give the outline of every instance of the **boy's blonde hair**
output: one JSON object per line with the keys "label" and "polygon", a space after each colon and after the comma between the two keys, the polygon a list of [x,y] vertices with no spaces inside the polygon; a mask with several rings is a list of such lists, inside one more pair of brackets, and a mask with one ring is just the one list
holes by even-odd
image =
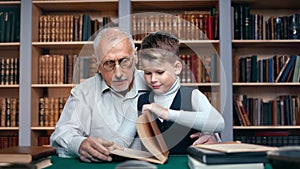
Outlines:
{"label": "boy's blonde hair", "polygon": [[157,60],[163,62],[167,61],[168,62],[173,63],[178,60],[179,60],[179,50],[180,44],[178,39],[174,36],[166,32],[159,31],[157,32],[149,33],[143,40],[141,44],[141,50],[140,55],[141,59],[152,60]]}

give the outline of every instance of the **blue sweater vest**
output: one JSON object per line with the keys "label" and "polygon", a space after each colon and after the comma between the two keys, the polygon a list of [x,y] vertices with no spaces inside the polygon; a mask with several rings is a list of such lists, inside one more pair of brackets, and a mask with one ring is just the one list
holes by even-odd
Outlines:
{"label": "blue sweater vest", "polygon": [[[188,146],[192,145],[192,143],[196,140],[190,138],[190,135],[197,132],[199,132],[195,130],[175,123],[174,122],[165,120],[162,122],[156,117],[154,117],[159,128],[163,136],[167,146],[170,154],[187,154],[186,150]],[[192,111],[191,99],[191,95],[194,88],[186,87],[182,86],[178,91],[169,109],[178,110]],[[138,100],[138,106],[139,116],[141,113],[141,111],[144,104],[148,104],[154,102],[154,99],[153,92],[149,92],[140,96]]]}

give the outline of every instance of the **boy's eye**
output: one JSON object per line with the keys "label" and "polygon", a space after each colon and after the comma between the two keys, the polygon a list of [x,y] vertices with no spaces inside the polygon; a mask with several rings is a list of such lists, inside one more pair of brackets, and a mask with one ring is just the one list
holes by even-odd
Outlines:
{"label": "boy's eye", "polygon": [[165,71],[159,71],[156,73],[161,74],[165,73],[163,72]]}
{"label": "boy's eye", "polygon": [[144,74],[149,75],[151,75],[151,72],[144,72]]}

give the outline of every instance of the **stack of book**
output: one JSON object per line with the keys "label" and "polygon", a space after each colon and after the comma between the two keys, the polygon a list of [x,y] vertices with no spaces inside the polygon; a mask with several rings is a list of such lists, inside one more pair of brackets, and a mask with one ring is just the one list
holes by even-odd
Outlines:
{"label": "stack of book", "polygon": [[241,169],[239,168],[248,169],[264,169],[264,163],[268,163],[267,154],[268,151],[276,150],[279,148],[275,147],[265,146],[252,144],[242,143],[238,143],[234,142],[234,144],[229,143],[211,144],[205,144],[201,145],[191,146],[187,149],[188,153],[188,164],[189,168],[193,169],[200,168],[207,169],[211,168],[216,169]]}
{"label": "stack of book", "polygon": [[5,168],[4,165],[8,168],[15,168],[22,169],[24,168],[41,169],[49,166],[52,165],[51,160],[51,156],[56,154],[56,149],[55,147],[47,146],[14,146],[12,147],[4,148],[0,150],[0,168]]}

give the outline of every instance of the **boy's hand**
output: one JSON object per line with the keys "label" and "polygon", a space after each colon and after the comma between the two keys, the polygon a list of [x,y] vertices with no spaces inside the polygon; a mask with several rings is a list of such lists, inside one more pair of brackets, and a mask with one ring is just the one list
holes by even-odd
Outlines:
{"label": "boy's hand", "polygon": [[161,106],[155,103],[150,103],[152,104],[147,104],[143,105],[142,111],[143,113],[150,112],[151,112],[155,114],[160,118],[166,120],[168,119],[168,109],[164,108]]}
{"label": "boy's hand", "polygon": [[195,134],[190,135],[190,138],[198,138],[193,144],[193,145],[202,144],[208,144],[217,143],[217,142],[213,134],[203,134],[199,132],[197,133],[193,133]]}

